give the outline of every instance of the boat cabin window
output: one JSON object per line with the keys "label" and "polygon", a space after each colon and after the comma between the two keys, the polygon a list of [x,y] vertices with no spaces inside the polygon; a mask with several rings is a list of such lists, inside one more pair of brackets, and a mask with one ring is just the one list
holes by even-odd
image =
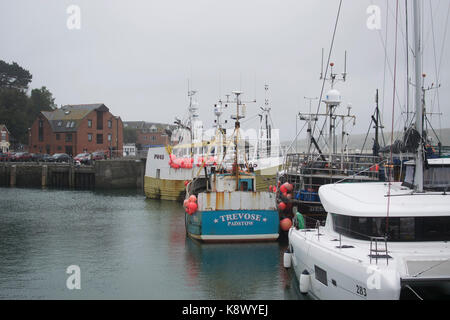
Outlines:
{"label": "boat cabin window", "polygon": [[[431,191],[443,191],[450,190],[450,166],[429,166],[428,168],[424,168],[424,177],[423,175],[424,183],[424,189]],[[406,168],[404,181],[402,185],[410,188],[414,188],[414,178],[415,166],[411,165],[407,165]]]}
{"label": "boat cabin window", "polygon": [[251,179],[240,179],[239,182],[239,190],[242,191],[253,191],[253,180]]}
{"label": "boat cabin window", "polygon": [[386,233],[386,222],[388,225],[388,241],[398,242],[421,241],[450,241],[450,216],[436,217],[389,217],[389,220],[385,217],[357,217],[333,214],[332,215],[334,231],[350,238],[362,240],[370,240],[370,237],[383,237]]}

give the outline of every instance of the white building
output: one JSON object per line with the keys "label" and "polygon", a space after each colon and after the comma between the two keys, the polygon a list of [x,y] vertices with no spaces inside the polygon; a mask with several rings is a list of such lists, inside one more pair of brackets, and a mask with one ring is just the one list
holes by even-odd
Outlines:
{"label": "white building", "polygon": [[133,143],[123,144],[123,156],[136,156],[136,145]]}

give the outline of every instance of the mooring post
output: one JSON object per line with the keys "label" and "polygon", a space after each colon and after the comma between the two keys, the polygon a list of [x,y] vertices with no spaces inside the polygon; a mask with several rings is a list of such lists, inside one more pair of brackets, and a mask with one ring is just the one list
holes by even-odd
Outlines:
{"label": "mooring post", "polygon": [[69,187],[72,188],[74,187],[74,166],[71,164],[70,163],[69,170]]}
{"label": "mooring post", "polygon": [[12,165],[10,168],[10,185],[11,187],[15,187],[16,183],[16,165]]}
{"label": "mooring post", "polygon": [[41,182],[42,187],[46,187],[47,185],[48,166],[47,165],[43,165],[42,167],[42,171]]}

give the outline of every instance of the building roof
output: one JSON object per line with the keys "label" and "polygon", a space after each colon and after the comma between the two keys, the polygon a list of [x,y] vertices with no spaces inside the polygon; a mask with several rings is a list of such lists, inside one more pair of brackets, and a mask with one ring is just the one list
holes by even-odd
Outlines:
{"label": "building roof", "polygon": [[156,128],[158,132],[165,132],[166,129],[171,130],[172,130],[177,127],[174,125],[167,124],[163,123],[150,122],[142,121],[124,121],[123,124],[124,128],[132,128],[137,130],[141,130],[146,131],[147,129],[149,133],[152,128]]}
{"label": "building roof", "polygon": [[0,124],[0,131],[3,131],[5,128],[8,133],[9,133],[9,131],[6,126],[5,124]]}
{"label": "building roof", "polygon": [[54,132],[73,132],[77,131],[78,127],[84,118],[91,112],[95,110],[105,112],[110,110],[103,104],[99,103],[100,104],[91,104],[71,105],[67,105],[63,106],[59,109],[52,111],[43,111],[41,112],[48,120]]}

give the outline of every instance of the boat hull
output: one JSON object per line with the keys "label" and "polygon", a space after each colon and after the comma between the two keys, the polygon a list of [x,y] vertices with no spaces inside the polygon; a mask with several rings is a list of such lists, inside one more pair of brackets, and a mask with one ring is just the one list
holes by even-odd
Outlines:
{"label": "boat hull", "polygon": [[186,229],[188,234],[191,238],[205,242],[231,242],[254,241],[274,241],[278,239],[279,221],[278,212],[275,210],[218,210],[214,211],[198,211],[191,215],[185,213],[186,223]]}

